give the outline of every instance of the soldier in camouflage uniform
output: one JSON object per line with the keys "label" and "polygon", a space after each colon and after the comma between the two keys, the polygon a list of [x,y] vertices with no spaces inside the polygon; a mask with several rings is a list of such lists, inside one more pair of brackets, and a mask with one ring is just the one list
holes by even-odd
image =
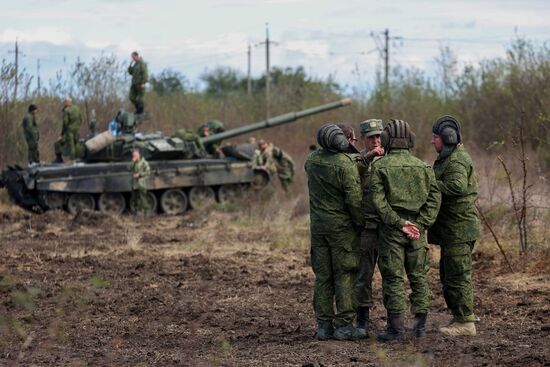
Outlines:
{"label": "soldier in camouflage uniform", "polygon": [[[223,122],[216,120],[211,120],[206,123],[200,126],[197,132],[200,137],[205,137],[210,136],[221,133],[225,131]],[[224,155],[221,149],[221,141],[213,143],[205,144],[204,148],[208,154],[217,158],[223,158]]]}
{"label": "soldier in camouflage uniform", "polygon": [[38,109],[36,105],[32,104],[28,108],[28,113],[26,113],[23,119],[22,123],[24,134],[25,139],[27,143],[28,149],[28,159],[29,163],[39,163],[39,149],[38,145],[39,139],[39,133],[36,121],[36,112]]}
{"label": "soldier in camouflage uniform", "polygon": [[435,222],[441,199],[432,168],[411,154],[408,150],[414,146],[414,136],[408,124],[401,120],[392,120],[385,127],[381,136],[382,144],[387,154],[373,163],[369,186],[374,206],[380,217],[381,221],[379,228],[379,257],[378,264],[382,277],[384,304],[388,314],[388,320],[386,331],[379,334],[377,339],[384,342],[403,339],[404,335],[404,313],[407,308],[405,296],[404,277],[406,272],[412,291],[410,296],[411,310],[415,317],[414,333],[418,337],[425,336],[425,324],[430,301],[430,293],[427,277],[429,266],[427,254],[428,245],[423,232]]}
{"label": "soldier in camouflage uniform", "polygon": [[150,173],[150,167],[147,161],[142,157],[139,149],[134,149],[132,152],[132,164],[131,168],[132,178],[132,189],[130,205],[131,209],[137,214],[143,212],[144,217],[145,217],[149,208],[149,203],[147,197],[147,185],[146,180]]}
{"label": "soldier in camouflage uniform", "polygon": [[[285,191],[288,191],[291,184],[292,184],[294,175],[294,162],[289,154],[272,144],[267,144],[263,139],[259,139],[258,144],[260,152],[259,158],[260,166],[264,166],[269,171],[272,176],[277,175],[282,187]],[[255,159],[259,159],[256,155]]]}
{"label": "soldier in camouflage uniform", "polygon": [[128,72],[132,77],[131,86],[129,95],[129,99],[135,107],[135,113],[139,115],[143,114],[145,106],[144,104],[145,86],[148,80],[148,73],[147,66],[136,50],[131,55],[133,62],[128,68]]}
{"label": "soldier in camouflage uniform", "polygon": [[277,171],[277,167],[272,153],[273,145],[268,143],[263,139],[258,140],[258,146],[260,153],[259,162],[260,160],[260,166],[264,166],[268,171],[272,177],[276,175]]}
{"label": "soldier in camouflage uniform", "polygon": [[294,173],[294,161],[290,155],[279,148],[274,146],[272,150],[272,155],[276,165],[276,170],[282,187],[287,193],[293,181]]}
{"label": "soldier in camouflage uniform", "polygon": [[453,116],[443,116],[435,122],[432,130],[433,134],[432,143],[439,155],[434,164],[434,169],[438,187],[442,194],[442,201],[440,210],[436,221],[428,232],[429,242],[441,245],[440,276],[443,287],[443,292],[448,308],[452,311],[453,319],[449,326],[440,328],[441,333],[452,336],[463,335],[476,336],[472,279],[471,281],[472,259],[471,254],[476,240],[480,238],[480,223],[475,205],[477,197],[477,182],[471,158],[462,145],[461,131],[459,122]]}
{"label": "soldier in camouflage uniform", "polygon": [[357,321],[357,328],[366,335],[368,334],[368,325],[370,309],[373,305],[372,290],[372,280],[378,256],[378,225],[380,221],[372,202],[372,196],[368,190],[368,185],[372,162],[384,155],[384,149],[381,145],[380,135],[383,130],[382,120],[376,119],[370,119],[360,123],[361,142],[364,148],[357,158],[363,193],[363,199],[362,206],[365,219],[365,226],[361,234],[361,252],[360,265],[357,280],[357,294],[358,298]]}
{"label": "soldier in camouflage uniform", "polygon": [[[355,283],[359,260],[359,232],[363,225],[363,217],[361,211],[362,194],[357,166],[353,157],[345,152],[349,150],[349,143],[340,128],[331,124],[322,127],[317,134],[317,139],[321,148],[311,153],[306,160],[305,169],[307,174],[310,203],[311,261],[315,277],[314,297],[313,302],[318,327],[315,336],[318,340],[326,340],[332,337],[341,340],[355,340],[363,337],[353,325],[356,311],[356,300]],[[336,314],[333,307],[334,298],[336,305]]]}
{"label": "soldier in camouflage uniform", "polygon": [[64,102],[62,131],[60,136],[54,146],[56,158],[54,162],[59,163],[63,162],[62,155],[67,155],[72,161],[80,155],[79,138],[79,133],[82,122],[81,112],[77,105],[73,105],[71,98],[66,98]]}

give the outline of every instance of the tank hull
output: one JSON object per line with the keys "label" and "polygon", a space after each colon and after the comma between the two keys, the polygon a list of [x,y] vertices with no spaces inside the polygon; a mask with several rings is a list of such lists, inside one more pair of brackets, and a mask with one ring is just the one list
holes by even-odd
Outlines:
{"label": "tank hull", "polygon": [[[110,163],[88,163],[32,165],[26,168],[12,167],[2,173],[3,182],[14,202],[24,208],[38,212],[54,209],[66,208],[71,196],[79,194],[90,195],[94,200],[94,209],[102,210],[98,204],[101,194],[122,194],[125,199],[124,210],[128,208],[132,179],[130,171],[131,162],[112,162]],[[156,196],[157,201],[161,202],[162,194],[168,190],[179,190],[187,196],[192,195],[192,188],[207,188],[216,194],[216,199],[222,202],[219,191],[223,187],[259,188],[268,184],[271,178],[267,170],[261,167],[253,167],[251,162],[223,159],[198,159],[192,160],[150,161],[151,174],[147,180],[147,190]],[[51,199],[54,195],[57,203],[52,206]],[[160,212],[166,211],[159,207]]]}

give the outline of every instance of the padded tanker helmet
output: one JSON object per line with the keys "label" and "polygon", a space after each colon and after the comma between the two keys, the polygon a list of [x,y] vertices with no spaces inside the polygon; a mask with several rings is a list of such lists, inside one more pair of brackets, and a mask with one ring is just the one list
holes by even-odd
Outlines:
{"label": "padded tanker helmet", "polygon": [[408,122],[401,120],[397,120],[393,119],[385,126],[381,136],[381,142],[386,151],[392,149],[410,149],[414,147],[416,136],[411,130]]}
{"label": "padded tanker helmet", "polygon": [[324,149],[334,153],[339,152],[346,152],[349,148],[349,143],[344,134],[341,128],[334,124],[328,124],[323,126],[318,130],[317,135],[317,141],[320,146]]}

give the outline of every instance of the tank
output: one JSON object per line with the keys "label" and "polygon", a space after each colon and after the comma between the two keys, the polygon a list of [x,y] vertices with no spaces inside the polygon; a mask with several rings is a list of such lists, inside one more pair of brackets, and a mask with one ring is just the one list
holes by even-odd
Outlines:
{"label": "tank", "polygon": [[260,189],[268,185],[271,179],[270,173],[262,167],[254,165],[252,160],[256,147],[251,144],[231,145],[223,147],[224,158],[211,157],[204,147],[235,137],[256,131],[293,122],[305,117],[349,105],[351,100],[345,99],[338,101],[278,116],[206,137],[199,137],[186,128],[171,137],[159,132],[144,134],[135,132],[138,123],[131,114],[125,114],[121,120],[121,133],[115,137],[110,131],[105,131],[81,143],[82,158],[70,164],[32,164],[26,167],[10,166],[0,175],[0,187],[5,186],[12,201],[23,208],[37,212],[42,212],[53,209],[65,209],[74,214],[84,210],[94,210],[117,215],[128,209],[131,189],[131,151],[136,147],[140,148],[144,157],[149,161],[151,172],[147,182],[148,196],[152,212],[173,215],[182,213],[191,208],[208,207],[216,202],[223,203],[237,200],[242,191],[250,188]]}

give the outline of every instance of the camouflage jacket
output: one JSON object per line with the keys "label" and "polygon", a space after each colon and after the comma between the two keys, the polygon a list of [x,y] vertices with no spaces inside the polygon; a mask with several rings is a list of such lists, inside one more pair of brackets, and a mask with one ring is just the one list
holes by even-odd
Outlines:
{"label": "camouflage jacket", "polygon": [[36,121],[35,115],[30,113],[26,113],[23,119],[22,123],[25,139],[28,144],[36,144],[39,140],[39,133]]}
{"label": "camouflage jacket", "polygon": [[141,59],[128,67],[128,72],[132,77],[131,86],[140,86],[143,84],[147,83],[148,79],[148,72],[146,63]]}
{"label": "camouflage jacket", "polygon": [[365,228],[370,229],[375,229],[380,222],[380,218],[375,209],[368,183],[371,173],[373,160],[374,161],[382,157],[376,156],[368,157],[366,149],[358,154],[354,154],[357,163],[360,176],[363,195],[362,205],[365,222]]}
{"label": "camouflage jacket", "polygon": [[430,227],[436,219],[441,200],[441,195],[438,188],[434,173],[431,167],[411,154],[407,149],[392,149],[388,154],[373,163],[369,188],[372,192],[373,202],[382,222],[388,226],[401,229],[404,224],[405,220],[410,220],[419,226],[421,231]]}
{"label": "camouflage jacket", "polygon": [[290,156],[290,155],[285,152],[281,149],[274,146],[272,149],[272,154],[275,164],[278,176],[284,179],[292,179],[294,175],[294,162]]}
{"label": "camouflage jacket", "polygon": [[277,165],[273,156],[273,152],[274,146],[270,143],[267,148],[266,148],[262,151],[260,151],[260,155],[261,165],[265,167],[273,176],[277,173]]}
{"label": "camouflage jacket", "polygon": [[480,235],[480,222],[475,203],[477,196],[477,183],[471,158],[460,143],[455,150],[447,157],[443,159],[437,159],[434,164],[434,169],[438,187],[442,194],[442,203],[436,221],[428,233],[429,242],[441,245],[467,242],[479,239]]}
{"label": "camouflage jacket", "polygon": [[62,134],[65,134],[67,132],[75,132],[79,131],[82,122],[82,118],[80,110],[77,105],[73,105],[63,108],[63,123]]}
{"label": "camouflage jacket", "polygon": [[[132,179],[132,189],[146,189],[147,186],[146,181],[147,178],[150,174],[150,167],[147,161],[142,157],[138,162],[134,162],[131,167]],[[137,173],[139,177],[133,177]]]}
{"label": "camouflage jacket", "polygon": [[362,193],[357,166],[353,157],[344,153],[332,153],[322,149],[311,152],[306,161],[305,168],[308,178],[308,182],[310,209],[310,226],[312,234],[319,234],[357,230],[363,227],[363,218],[361,210]]}

